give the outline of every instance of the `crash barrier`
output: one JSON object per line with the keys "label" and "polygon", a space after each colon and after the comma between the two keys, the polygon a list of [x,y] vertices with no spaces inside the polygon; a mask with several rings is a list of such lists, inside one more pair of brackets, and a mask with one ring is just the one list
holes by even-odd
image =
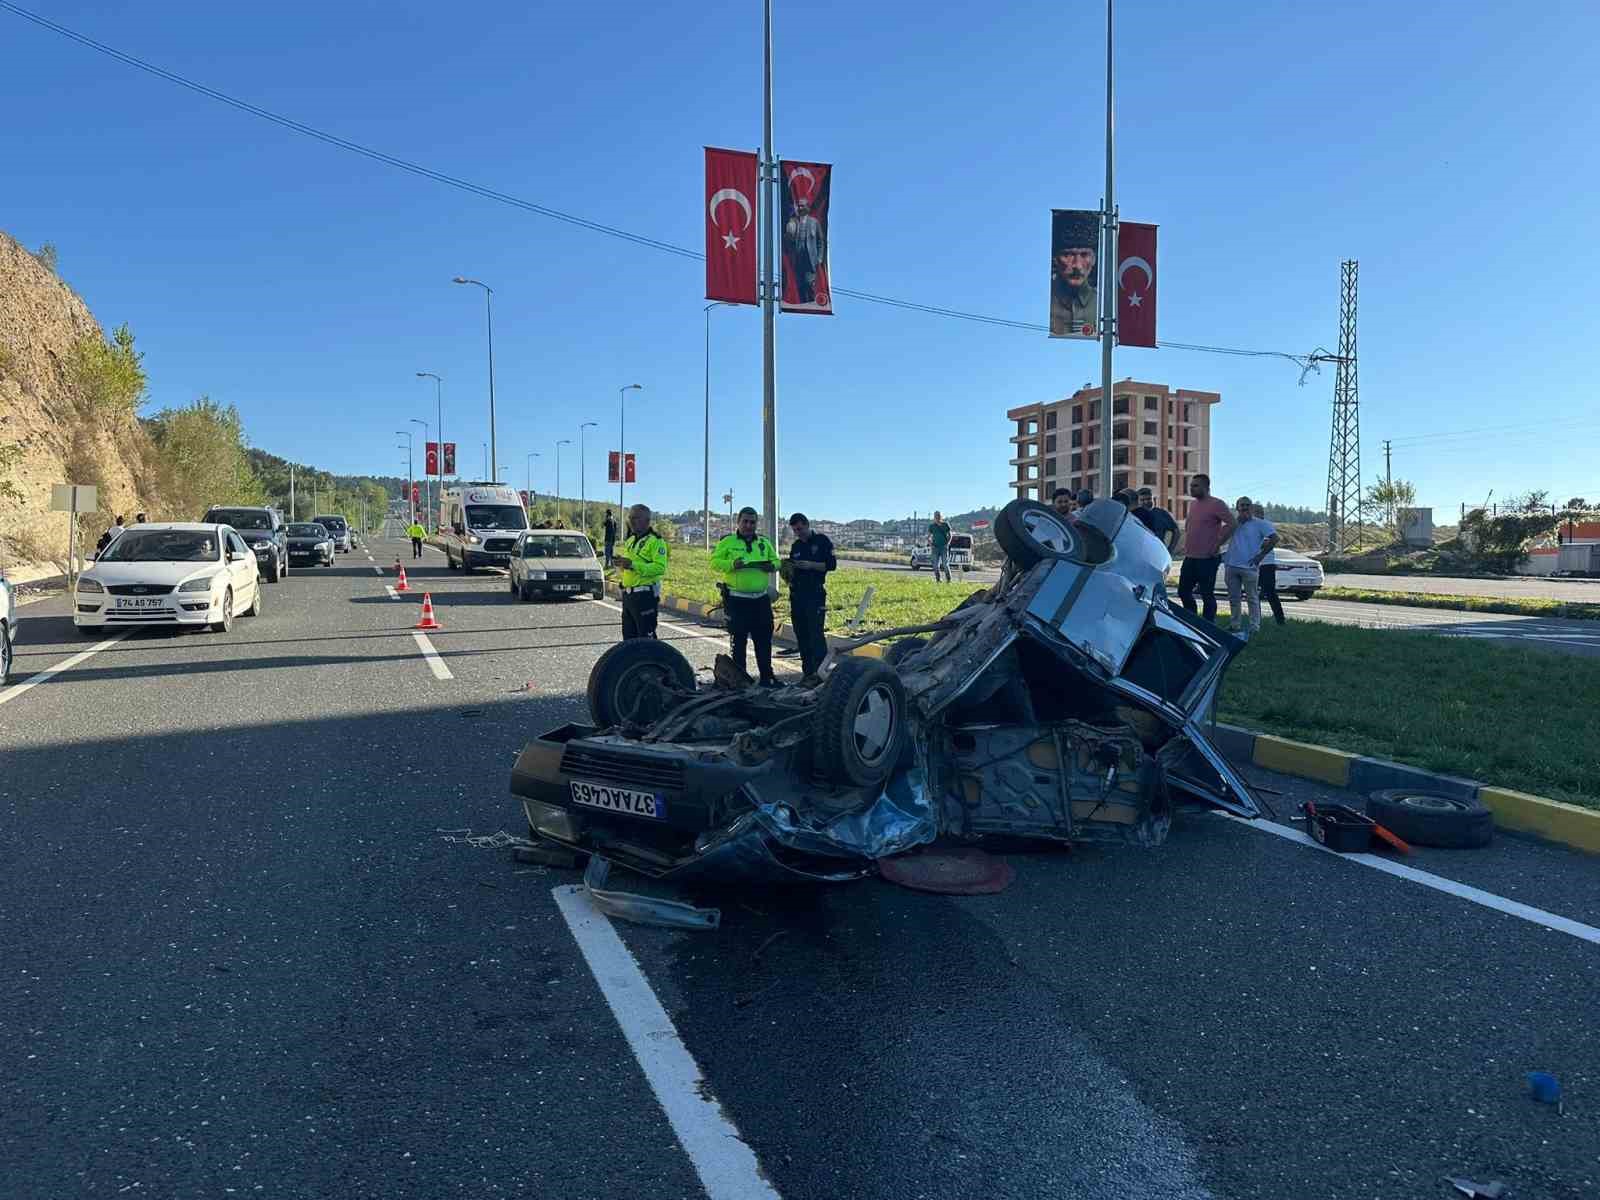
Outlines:
{"label": "crash barrier", "polygon": [[1401,788],[1416,789],[1480,803],[1491,811],[1498,829],[1529,835],[1591,853],[1600,853],[1600,812],[1547,798],[1318,745],[1305,743],[1220,723],[1215,726],[1214,743],[1233,761],[1364,793]]}

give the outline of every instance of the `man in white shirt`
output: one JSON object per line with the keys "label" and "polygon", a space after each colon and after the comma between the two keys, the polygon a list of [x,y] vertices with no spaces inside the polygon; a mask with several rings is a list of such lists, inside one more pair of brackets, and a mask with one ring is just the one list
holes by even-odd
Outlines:
{"label": "man in white shirt", "polygon": [[[1231,632],[1247,636],[1260,631],[1261,619],[1258,572],[1261,562],[1278,544],[1276,528],[1271,522],[1255,516],[1253,501],[1247,496],[1241,496],[1236,503],[1237,522],[1224,554],[1225,578],[1229,596]],[[1241,593],[1249,602],[1249,625],[1247,634],[1241,628]]]}

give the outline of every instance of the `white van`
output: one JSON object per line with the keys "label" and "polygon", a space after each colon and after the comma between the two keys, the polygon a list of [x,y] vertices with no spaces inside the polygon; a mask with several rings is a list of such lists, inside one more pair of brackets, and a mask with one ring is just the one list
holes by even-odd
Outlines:
{"label": "white van", "polygon": [[450,569],[472,570],[485,565],[509,566],[513,548],[519,535],[528,528],[527,516],[517,490],[501,485],[480,483],[462,485],[444,490],[442,501],[442,518],[439,533]]}

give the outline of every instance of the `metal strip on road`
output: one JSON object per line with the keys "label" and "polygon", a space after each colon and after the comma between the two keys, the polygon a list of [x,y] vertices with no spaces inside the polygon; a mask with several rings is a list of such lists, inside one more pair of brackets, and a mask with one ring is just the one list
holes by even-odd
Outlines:
{"label": "metal strip on road", "polygon": [[709,1200],[781,1200],[764,1175],[755,1154],[709,1091],[708,1083],[636,961],[606,917],[595,909],[580,885],[555,887],[552,894],[595,980],[675,1134],[703,1184]]}
{"label": "metal strip on road", "polygon": [[1580,922],[1452,880],[1394,862],[1375,855],[1360,853],[1340,853],[1327,849],[1304,832],[1261,819],[1253,820],[1226,813],[1219,813],[1228,819],[1320,851],[1340,859],[1350,861],[1527,921],[1557,932],[1565,933],[1592,944],[1600,945],[1600,928]]}
{"label": "metal strip on road", "polygon": [[58,674],[71,669],[95,654],[108,648],[126,636],[125,631],[74,655],[53,666],[44,669],[32,675],[27,679],[0,692],[0,704],[5,704]]}
{"label": "metal strip on road", "polygon": [[454,677],[442,660],[426,634],[419,632],[413,632],[412,636],[436,678],[440,680],[449,680]]}

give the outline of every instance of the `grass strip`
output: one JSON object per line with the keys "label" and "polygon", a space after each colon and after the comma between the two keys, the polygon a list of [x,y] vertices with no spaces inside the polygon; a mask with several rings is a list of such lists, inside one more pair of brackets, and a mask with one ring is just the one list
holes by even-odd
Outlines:
{"label": "grass strip", "polygon": [[1219,700],[1219,718],[1246,727],[1600,809],[1600,743],[1593,735],[1595,713],[1600,710],[1600,660],[1574,655],[1542,653],[1417,632],[1367,629],[1299,621],[1280,627],[1268,624],[1229,668]]}
{"label": "grass strip", "polygon": [[1317,593],[1317,598],[1365,603],[1549,618],[1600,620],[1600,603],[1576,602],[1542,598],[1502,598],[1420,592],[1339,587],[1323,587]]}

